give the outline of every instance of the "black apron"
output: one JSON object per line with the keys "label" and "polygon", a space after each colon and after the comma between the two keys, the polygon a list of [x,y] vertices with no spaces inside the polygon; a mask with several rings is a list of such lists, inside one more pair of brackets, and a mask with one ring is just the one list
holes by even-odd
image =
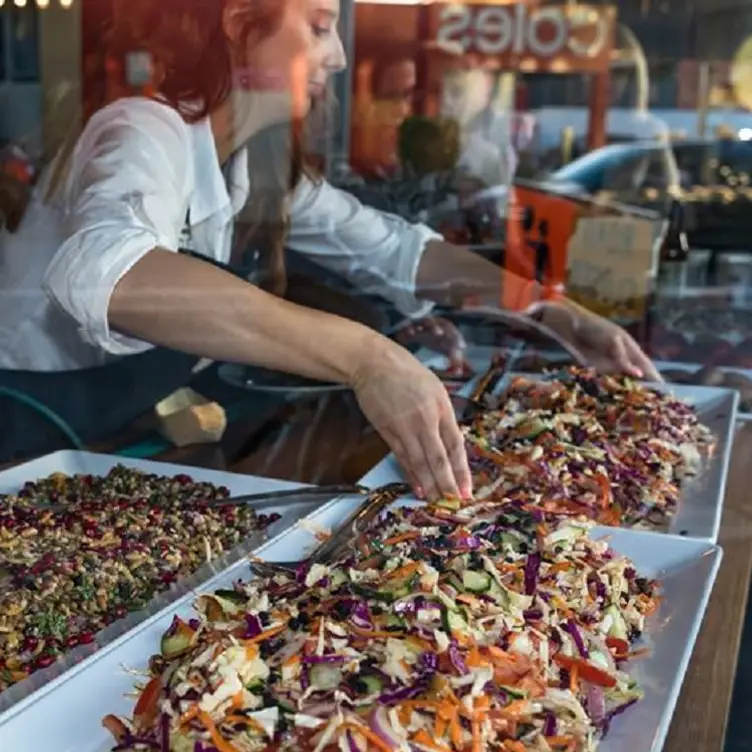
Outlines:
{"label": "black apron", "polygon": [[[0,387],[23,393],[58,415],[86,444],[102,441],[116,433],[150,410],[160,401],[178,389],[190,385],[207,398],[222,403],[231,395],[236,398],[243,393],[237,388],[226,385],[218,378],[216,364],[194,376],[193,371],[200,358],[162,347],[156,347],[144,353],[123,357],[101,366],[62,372],[43,372],[0,369]],[[9,396],[0,394],[0,463],[71,447],[70,439],[52,422],[33,407]],[[182,248],[181,252],[220,267],[247,281],[255,270],[258,254],[252,249],[245,250],[237,264],[227,265]]]}

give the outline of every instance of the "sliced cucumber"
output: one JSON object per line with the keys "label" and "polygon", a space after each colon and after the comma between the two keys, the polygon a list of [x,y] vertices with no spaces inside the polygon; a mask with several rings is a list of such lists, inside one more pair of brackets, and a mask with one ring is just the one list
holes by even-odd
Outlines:
{"label": "sliced cucumber", "polygon": [[460,610],[456,602],[445,593],[439,587],[436,591],[436,595],[441,603],[447,610],[456,612]]}
{"label": "sliced cucumber", "polygon": [[629,635],[627,626],[618,608],[613,603],[606,608],[606,615],[611,617],[612,622],[608,631],[608,635],[617,639],[628,640]]}
{"label": "sliced cucumber", "polygon": [[510,687],[506,685],[498,685],[500,690],[502,690],[511,697],[515,699],[527,699],[527,692],[524,691],[517,688]]}
{"label": "sliced cucumber", "polygon": [[240,606],[247,604],[248,598],[244,595],[236,590],[220,589],[214,592],[214,596],[222,600],[230,602]]}
{"label": "sliced cucumber", "polygon": [[368,675],[360,677],[360,681],[364,687],[365,693],[369,695],[381,693],[384,687],[384,683],[381,678],[373,675]]}
{"label": "sliced cucumber", "polygon": [[391,603],[397,599],[394,591],[388,590],[379,590],[360,585],[353,585],[353,591],[357,594],[367,599],[380,601],[386,603]]}
{"label": "sliced cucumber", "polygon": [[477,593],[486,593],[491,589],[492,579],[490,575],[486,572],[481,572],[470,570],[463,572],[462,579],[462,584],[464,589],[470,592]]}
{"label": "sliced cucumber", "polygon": [[309,675],[312,688],[324,690],[331,690],[338,687],[342,678],[342,672],[340,668],[329,664],[318,664],[311,667]]}
{"label": "sliced cucumber", "polygon": [[443,613],[443,625],[445,630],[451,634],[453,633],[466,634],[470,632],[470,628],[462,610],[455,610],[445,609]]}
{"label": "sliced cucumber", "polygon": [[164,658],[172,659],[184,653],[192,647],[196,633],[189,625],[177,617],[175,619],[170,627],[162,636],[160,646],[161,653]]}
{"label": "sliced cucumber", "polygon": [[462,581],[458,575],[452,574],[447,579],[447,584],[449,585],[459,592],[464,591],[465,587]]}
{"label": "sliced cucumber", "polygon": [[386,621],[386,628],[399,628],[401,629],[407,626],[407,622],[402,618],[394,614],[388,614]]}

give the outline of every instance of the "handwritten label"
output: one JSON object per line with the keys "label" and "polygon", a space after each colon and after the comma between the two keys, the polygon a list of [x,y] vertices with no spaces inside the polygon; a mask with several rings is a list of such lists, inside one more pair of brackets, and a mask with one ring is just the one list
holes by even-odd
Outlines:
{"label": "handwritten label", "polygon": [[570,297],[594,312],[614,318],[639,318],[644,314],[648,298],[657,269],[659,247],[665,230],[665,221],[631,217],[583,217],[578,220],[575,233],[569,241],[567,257],[567,292]]}

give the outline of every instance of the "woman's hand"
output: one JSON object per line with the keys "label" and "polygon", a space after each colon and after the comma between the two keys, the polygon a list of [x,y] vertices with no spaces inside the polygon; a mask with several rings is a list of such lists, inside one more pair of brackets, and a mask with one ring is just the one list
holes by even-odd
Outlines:
{"label": "woman's hand", "polygon": [[601,372],[622,372],[637,378],[658,382],[663,380],[656,368],[634,339],[623,329],[612,322],[570,302],[552,302],[543,304],[541,323],[547,326],[582,352],[588,359],[591,365]]}
{"label": "woman's hand", "polygon": [[457,424],[453,408],[447,392],[440,380],[406,350],[393,342],[384,340],[367,350],[362,363],[358,364],[352,385],[363,413],[393,451],[405,471],[419,498],[435,499],[449,495],[469,498],[472,494],[472,483],[463,436]]}
{"label": "woman's hand", "polygon": [[464,337],[456,326],[448,320],[436,317],[426,317],[426,318],[411,322],[397,332],[395,339],[402,345],[414,343],[446,356],[449,363],[447,371],[451,375],[461,375],[465,372],[466,366],[465,354],[467,347]]}

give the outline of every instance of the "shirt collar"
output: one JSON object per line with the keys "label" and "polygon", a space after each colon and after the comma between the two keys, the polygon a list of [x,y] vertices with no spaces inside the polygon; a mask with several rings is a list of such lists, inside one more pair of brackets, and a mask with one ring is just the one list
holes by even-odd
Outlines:
{"label": "shirt collar", "polygon": [[234,216],[245,206],[250,187],[246,149],[239,150],[227,163],[224,172],[220,165],[208,117],[200,121],[190,126],[194,166],[195,184],[190,201],[190,222],[195,225],[230,207]]}

